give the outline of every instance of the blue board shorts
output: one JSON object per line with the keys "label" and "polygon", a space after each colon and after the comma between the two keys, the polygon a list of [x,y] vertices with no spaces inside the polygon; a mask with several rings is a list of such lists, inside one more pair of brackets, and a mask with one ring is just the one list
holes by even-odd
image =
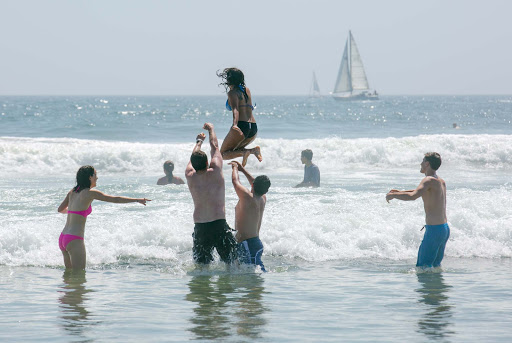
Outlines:
{"label": "blue board shorts", "polygon": [[447,223],[439,225],[425,225],[426,230],[421,244],[419,248],[416,267],[439,267],[444,256],[445,245],[450,235],[450,230],[448,224]]}
{"label": "blue board shorts", "polygon": [[266,272],[265,268],[261,259],[263,251],[263,245],[259,237],[254,237],[243,241],[238,244],[238,254],[240,263],[248,264],[252,264],[259,265],[262,271]]}

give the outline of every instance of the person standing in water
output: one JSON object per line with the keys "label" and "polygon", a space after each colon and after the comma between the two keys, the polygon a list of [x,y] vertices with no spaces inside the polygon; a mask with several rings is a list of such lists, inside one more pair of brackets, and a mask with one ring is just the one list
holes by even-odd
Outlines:
{"label": "person standing in water", "polygon": [[242,165],[245,166],[250,155],[253,154],[261,162],[262,158],[259,146],[246,150],[246,146],[255,140],[258,130],[256,121],[253,115],[253,108],[250,89],[246,87],[243,72],[236,68],[225,68],[222,73],[216,73],[224,81],[220,84],[225,86],[227,92],[228,98],[226,102],[226,109],[233,112],[233,124],[225,138],[221,147],[220,151],[224,160],[229,160],[243,156]]}
{"label": "person standing in water", "polygon": [[[232,182],[239,200],[235,208],[235,221],[236,237],[239,248],[239,259],[242,263],[259,265],[262,271],[266,271],[261,258],[263,251],[263,246],[259,236],[263,214],[266,203],[266,194],[271,184],[269,179],[266,175],[261,175],[255,178],[240,164],[235,161],[230,163],[232,167]],[[251,186],[250,190],[242,185],[239,178],[239,170],[245,175]]]}
{"label": "person standing in water", "polygon": [[208,165],[208,158],[205,152],[200,149],[206,135],[202,132],[197,136],[191,157],[185,172],[188,186],[194,202],[194,209],[193,218],[195,223],[193,237],[193,257],[195,262],[201,264],[208,264],[213,261],[213,249],[216,249],[222,261],[230,265],[237,259],[237,243],[225,219],[225,184],[222,172],[223,159],[219,150],[217,137],[212,123],[204,123],[204,129],[208,130],[211,152],[211,161]]}
{"label": "person standing in water", "polygon": [[177,184],[178,185],[184,184],[184,181],[179,177],[173,175],[174,165],[174,164],[171,160],[167,160],[169,161],[164,162],[163,168],[164,170],[165,176],[160,178],[157,182],[157,186],[158,185]]}
{"label": "person standing in water", "polygon": [[320,172],[318,166],[312,162],[313,154],[312,150],[306,149],[301,152],[301,162],[305,165],[304,170],[304,177],[303,181],[295,186],[295,188],[306,187],[320,187]]}
{"label": "person standing in water", "polygon": [[441,165],[441,156],[435,152],[426,153],[420,165],[421,167],[420,172],[426,175],[415,190],[401,191],[393,189],[386,195],[387,202],[393,199],[403,200],[404,201],[415,200],[421,196],[423,200],[426,217],[425,233],[418,252],[417,262],[416,266],[424,268],[429,267],[439,267],[444,256],[444,252],[447,241],[450,235],[450,230],[447,223],[446,206],[446,182],[438,176],[436,172]]}
{"label": "person standing in water", "polygon": [[114,203],[124,203],[137,202],[146,206],[146,202],[151,200],[144,198],[133,198],[107,195],[100,191],[93,189],[96,185],[98,179],[96,171],[92,166],[87,165],[81,167],[76,174],[76,179],[77,185],[71,190],[70,190],[61,204],[58,208],[59,213],[67,214],[67,220],[64,228],[59,238],[59,247],[63,255],[65,267],[77,270],[81,270],[85,269],[86,261],[86,251],[84,241],[85,226],[87,216],[91,214],[92,210],[91,202],[97,200]]}

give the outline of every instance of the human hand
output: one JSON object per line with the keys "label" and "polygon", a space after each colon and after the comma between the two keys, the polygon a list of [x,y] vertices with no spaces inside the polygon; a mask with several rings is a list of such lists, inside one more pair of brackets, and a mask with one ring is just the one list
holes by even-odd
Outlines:
{"label": "human hand", "polygon": [[146,202],[148,201],[152,201],[149,199],[143,198],[141,199],[137,199],[137,202],[145,206],[146,206]]}
{"label": "human hand", "polygon": [[233,162],[227,163],[232,166],[233,169],[243,168],[240,163],[236,161],[231,161]]}
{"label": "human hand", "polygon": [[199,141],[205,142],[204,141],[206,137],[206,135],[205,134],[201,132],[196,138],[196,142]]}
{"label": "human hand", "polygon": [[400,191],[396,189],[393,189],[388,192],[390,193],[395,193],[400,192]]}
{"label": "human hand", "polygon": [[203,127],[203,128],[209,132],[211,132],[212,131],[214,127],[212,123],[205,123]]}
{"label": "human hand", "polygon": [[243,133],[241,129],[235,124],[233,124],[232,126],[232,130],[233,128],[236,132],[237,130],[239,134],[242,135],[243,135]]}
{"label": "human hand", "polygon": [[393,193],[395,192],[390,191],[390,192],[386,194],[386,200],[389,204],[389,201],[393,199],[394,197]]}

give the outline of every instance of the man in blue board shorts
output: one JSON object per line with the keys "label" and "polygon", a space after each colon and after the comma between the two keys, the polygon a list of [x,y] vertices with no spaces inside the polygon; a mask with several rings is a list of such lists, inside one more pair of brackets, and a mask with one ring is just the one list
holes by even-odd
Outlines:
{"label": "man in blue board shorts", "polygon": [[[263,246],[259,236],[262,218],[266,203],[266,194],[271,184],[269,179],[266,175],[261,175],[255,178],[239,163],[235,161],[230,163],[232,166],[232,182],[239,200],[235,208],[235,228],[237,232],[235,236],[238,243],[238,252],[240,263],[259,265],[262,271],[266,271],[261,258],[263,251]],[[239,170],[245,175],[251,186],[250,190],[242,185],[239,179]]]}
{"label": "man in blue board shorts", "polygon": [[385,196],[388,202],[393,199],[408,201],[422,197],[426,216],[426,229],[423,240],[419,248],[417,262],[416,266],[424,268],[431,267],[439,267],[444,256],[445,246],[450,234],[450,230],[447,223],[446,208],[446,183],[436,173],[442,162],[439,154],[435,152],[430,152],[425,154],[423,160],[420,164],[421,168],[420,172],[426,175],[415,190],[401,191],[393,189]]}

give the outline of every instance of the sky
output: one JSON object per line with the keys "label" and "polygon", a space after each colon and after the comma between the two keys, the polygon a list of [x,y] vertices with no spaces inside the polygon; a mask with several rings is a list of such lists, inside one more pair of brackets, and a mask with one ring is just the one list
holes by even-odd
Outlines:
{"label": "sky", "polygon": [[349,29],[351,30],[360,51],[370,85],[383,95],[407,95],[512,94],[512,26],[510,17],[512,1],[433,0],[425,1],[259,0],[255,1],[201,0],[164,1],[144,0],[83,1],[79,0],[1,0],[0,8],[0,95],[220,95],[225,93],[215,72],[227,67],[238,67],[244,72],[246,83],[254,95],[306,95],[310,90],[313,70],[317,76],[322,93],[328,94],[333,89]]}

